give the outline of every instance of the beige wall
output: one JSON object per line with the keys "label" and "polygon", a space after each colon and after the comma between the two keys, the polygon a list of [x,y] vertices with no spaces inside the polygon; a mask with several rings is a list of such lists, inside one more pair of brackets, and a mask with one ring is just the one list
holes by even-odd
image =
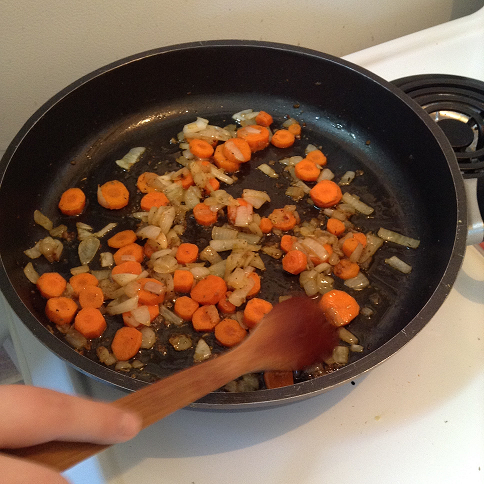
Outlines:
{"label": "beige wall", "polygon": [[256,1],[252,0],[232,0],[204,2],[192,0],[129,0],[78,1],[68,0],[0,0],[0,151],[4,150],[26,119],[51,96],[71,82],[95,69],[125,56],[165,45],[191,41],[230,38],[284,42],[311,48],[340,56],[471,13],[483,5],[483,0],[277,0]]}

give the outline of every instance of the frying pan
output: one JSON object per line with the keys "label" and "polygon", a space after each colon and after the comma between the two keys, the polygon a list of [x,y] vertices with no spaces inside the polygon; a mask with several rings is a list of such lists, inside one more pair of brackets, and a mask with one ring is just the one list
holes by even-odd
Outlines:
{"label": "frying pan", "polygon": [[[95,352],[78,354],[48,324],[43,312],[44,303],[21,271],[28,261],[22,252],[45,235],[45,231],[33,223],[33,212],[37,208],[57,224],[65,222],[72,228],[77,220],[61,218],[56,206],[61,193],[70,186],[83,187],[89,200],[95,200],[97,185],[114,178],[124,180],[136,202],[136,175],[149,168],[174,170],[177,148],[169,140],[199,115],[218,125],[229,124],[233,113],[249,108],[271,112],[276,120],[291,115],[304,124],[303,139],[291,154],[301,154],[308,142],[323,146],[333,172],[342,174],[349,169],[362,171],[348,190],[375,208],[375,215],[367,219],[356,216],[351,220],[366,230],[378,230],[380,225],[421,240],[418,250],[405,249],[388,243],[377,253],[369,271],[371,287],[354,294],[362,306],[371,301],[376,317],[355,319],[350,328],[366,349],[360,354],[352,354],[349,365],[330,373],[283,388],[242,393],[214,392],[193,405],[200,407],[227,408],[276,404],[314,395],[360,376],[395,353],[422,329],[442,304],[456,278],[464,254],[466,242],[466,220],[465,191],[452,149],[442,132],[419,106],[394,86],[366,70],[329,55],[289,45],[248,41],[216,41],[176,45],[146,52],[110,64],[78,80],[53,97],[30,118],[7,149],[0,166],[0,287],[12,308],[33,334],[53,352],[86,374],[132,391],[189,363],[160,353],[144,374],[119,373],[96,362]],[[120,229],[134,226],[129,214],[134,206],[110,214],[93,203],[88,206],[89,218],[78,218],[99,228],[114,220]],[[255,169],[243,167],[244,186],[268,190],[276,207],[291,203],[273,181]],[[264,279],[273,300],[298,285],[297,280],[284,276],[269,263]],[[127,174],[113,163],[134,146],[145,146],[151,157]],[[414,267],[410,275],[404,277],[384,264],[383,259],[395,253]],[[272,147],[255,157],[258,162],[285,157],[283,150]],[[56,269],[68,275],[69,268],[80,264],[67,253]],[[190,225],[187,234],[203,242],[208,234]],[[39,259],[34,262],[39,273],[50,269],[48,264]],[[106,339],[117,329],[115,323],[109,324]],[[318,215],[316,209],[308,207],[308,216]]]}

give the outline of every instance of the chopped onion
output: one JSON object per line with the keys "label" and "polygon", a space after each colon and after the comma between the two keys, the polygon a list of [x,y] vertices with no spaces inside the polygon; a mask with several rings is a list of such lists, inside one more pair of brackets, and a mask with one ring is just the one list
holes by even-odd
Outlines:
{"label": "chopped onion", "polygon": [[38,242],[35,246],[31,248],[24,251],[24,254],[28,256],[31,259],[35,259],[41,256],[42,254],[42,252],[40,250],[40,242]]}
{"label": "chopped onion", "polygon": [[357,197],[346,192],[347,193],[344,193],[342,197],[343,201],[352,206],[359,212],[363,213],[365,215],[371,215],[374,211],[374,209],[363,202],[357,198]]}
{"label": "chopped onion", "polygon": [[364,347],[361,345],[357,344],[354,344],[350,345],[350,351],[353,352],[360,352],[360,353],[364,351]]}
{"label": "chopped onion", "polygon": [[333,351],[333,355],[332,356],[335,363],[343,365],[347,364],[349,359],[349,347],[345,346],[336,346]]}
{"label": "chopped onion", "polygon": [[223,182],[229,184],[229,185],[233,184],[235,180],[224,172],[223,170],[219,169],[212,165],[210,168],[211,170],[211,175]]}
{"label": "chopped onion", "polygon": [[205,360],[211,357],[211,352],[210,348],[203,338],[202,339],[201,337],[197,343],[194,354],[194,361],[196,362],[200,362]]}
{"label": "chopped onion", "polygon": [[273,246],[265,246],[260,250],[266,254],[275,259],[279,259],[281,258],[283,253],[282,250],[277,247]]}
{"label": "chopped onion", "polygon": [[76,275],[89,272],[89,266],[87,265],[82,265],[80,266],[71,268],[70,271],[70,272],[72,275]]}
{"label": "chopped onion", "polygon": [[226,260],[220,260],[219,262],[212,264],[209,268],[209,270],[210,274],[218,276],[224,278],[226,269]]}
{"label": "chopped onion", "polygon": [[255,118],[259,112],[255,112],[251,109],[246,109],[232,115],[232,119],[240,123],[242,121]]}
{"label": "chopped onion", "polygon": [[339,185],[343,186],[348,185],[353,181],[356,175],[357,174],[353,171],[347,171],[342,177],[339,182]]}
{"label": "chopped onion", "polygon": [[222,240],[219,239],[215,240],[210,240],[210,247],[217,252],[221,252],[229,250],[238,249],[246,249],[248,245],[247,241],[239,239],[224,239]]}
{"label": "chopped onion", "polygon": [[78,250],[79,257],[81,264],[85,265],[90,263],[94,257],[100,246],[100,242],[98,238],[91,236],[83,240],[79,243]]}
{"label": "chopped onion", "polygon": [[329,257],[328,252],[325,247],[314,239],[309,237],[305,237],[304,239],[299,242],[310,252],[310,255],[314,255],[318,258],[321,263],[327,261]]}
{"label": "chopped onion", "polygon": [[109,352],[109,351],[106,347],[102,346],[98,346],[96,350],[97,358],[98,356],[99,361],[107,366],[110,366],[116,363],[116,359],[113,354]]}
{"label": "chopped onion", "polygon": [[169,338],[170,343],[176,351],[183,351],[188,349],[192,347],[192,342],[191,338],[187,335],[183,334],[179,335],[174,335]]}
{"label": "chopped onion", "polygon": [[338,335],[341,340],[349,344],[358,344],[358,338],[352,333],[344,327],[340,327],[339,329],[338,327]]}
{"label": "chopped onion", "polygon": [[302,161],[303,157],[301,156],[292,156],[292,157],[280,159],[279,162],[280,163],[287,166],[294,166],[301,161]]}
{"label": "chopped onion", "polygon": [[244,189],[241,197],[255,208],[258,209],[266,202],[270,202],[271,200],[269,196],[265,191],[261,191],[252,189]]}
{"label": "chopped onion", "polygon": [[164,294],[166,289],[164,284],[160,282],[151,281],[147,281],[143,288],[146,290],[146,291],[156,295],[160,295]]}
{"label": "chopped onion", "polygon": [[171,311],[165,306],[164,305],[160,305],[160,313],[167,323],[171,323],[177,326],[181,326],[184,322],[184,320]]}
{"label": "chopped onion", "polygon": [[251,205],[243,206],[245,205],[239,205],[236,210],[236,214],[234,224],[234,226],[239,227],[247,227],[252,220],[252,214],[253,210]]}
{"label": "chopped onion", "polygon": [[42,214],[39,210],[35,210],[34,213],[34,219],[35,223],[36,223],[44,228],[49,231],[53,228],[53,222],[46,216]]}
{"label": "chopped onion", "polygon": [[137,326],[141,324],[145,326],[149,326],[150,324],[150,320],[151,318],[149,309],[146,305],[142,305],[130,311],[130,314],[134,320],[137,324],[135,325]]}
{"label": "chopped onion", "polygon": [[129,371],[132,367],[132,365],[127,361],[118,361],[115,365],[115,370],[118,371]]}
{"label": "chopped onion", "polygon": [[335,175],[334,174],[330,169],[326,168],[322,170],[317,180],[317,182],[324,180],[331,180],[333,179]]}
{"label": "chopped onion", "polygon": [[305,197],[305,192],[303,188],[302,187],[294,186],[290,186],[292,187],[288,187],[285,193],[288,197],[292,198],[296,202],[300,200]]}
{"label": "chopped onion", "polygon": [[356,277],[349,279],[345,280],[345,281],[344,285],[354,290],[361,290],[369,286],[369,281],[367,277],[360,271]]}
{"label": "chopped onion", "polygon": [[193,122],[188,124],[183,127],[183,133],[185,137],[186,138],[190,138],[190,136],[204,129],[208,126],[209,122],[208,120],[203,118],[197,117],[196,121]]}
{"label": "chopped onion", "polygon": [[57,239],[53,239],[52,237],[46,237],[40,241],[39,245],[39,249],[42,254],[49,262],[59,261],[63,250],[63,245],[61,241]]}
{"label": "chopped onion", "polygon": [[113,229],[117,226],[117,225],[118,224],[113,222],[108,224],[100,230],[92,234],[94,236],[100,238]]}
{"label": "chopped onion", "polygon": [[361,264],[367,261],[371,257],[372,257],[377,250],[381,247],[383,243],[383,239],[375,235],[371,233],[366,234],[367,240],[367,244],[364,249],[360,257],[359,262]]}
{"label": "chopped onion", "polygon": [[192,185],[184,192],[184,202],[187,208],[190,210],[192,209],[199,203],[202,196],[199,187]]}
{"label": "chopped onion", "polygon": [[79,350],[86,347],[87,345],[87,341],[86,337],[85,337],[72,326],[71,326],[65,335],[65,338],[68,343],[76,349]]}
{"label": "chopped onion", "polygon": [[120,314],[131,311],[138,306],[138,296],[134,296],[134,297],[126,299],[121,300],[121,301],[117,299],[112,301],[107,305],[106,309],[107,313],[111,315]]}
{"label": "chopped onion", "polygon": [[225,227],[220,227],[214,226],[212,230],[212,240],[225,240],[236,239],[238,235],[238,230],[233,229]]}
{"label": "chopped onion", "polygon": [[212,265],[221,261],[222,261],[222,259],[218,252],[214,250],[211,246],[207,246],[200,252],[199,257],[200,260],[209,262]]}
{"label": "chopped onion", "polygon": [[116,164],[125,170],[129,170],[134,164],[138,162],[141,156],[144,152],[146,148],[142,147],[137,147],[130,149],[130,151],[119,160],[116,160]]}
{"label": "chopped onion", "polygon": [[260,165],[256,168],[258,169],[268,176],[272,178],[278,178],[279,176],[275,170],[267,164],[265,163],[264,163]]}
{"label": "chopped onion", "polygon": [[378,232],[378,236],[383,240],[392,242],[408,247],[413,248],[417,248],[421,242],[419,240],[412,238],[384,228],[380,228]]}
{"label": "chopped onion", "polygon": [[145,349],[149,349],[152,348],[156,341],[156,334],[154,330],[152,328],[148,327],[143,327],[140,331],[142,335],[141,348]]}
{"label": "chopped onion", "polygon": [[141,238],[142,239],[149,239],[156,240],[158,236],[162,233],[161,231],[161,227],[153,225],[148,225],[139,229],[136,233],[137,237]]}
{"label": "chopped onion", "polygon": [[412,266],[411,266],[400,259],[396,256],[392,256],[392,257],[385,259],[385,263],[397,270],[405,274],[409,274],[412,270]]}
{"label": "chopped onion", "polygon": [[211,273],[209,268],[197,266],[195,267],[190,268],[190,271],[193,275],[196,280],[199,280],[204,278],[209,275]]}
{"label": "chopped onion", "polygon": [[260,242],[261,236],[257,235],[258,234],[241,232],[237,235],[238,240],[239,239],[245,240],[250,244],[257,244]]}
{"label": "chopped onion", "polygon": [[163,274],[173,273],[178,267],[178,263],[175,257],[170,255],[166,255],[157,259],[153,262],[153,270],[158,273]]}
{"label": "chopped onion", "polygon": [[28,262],[23,271],[28,280],[34,284],[36,284],[39,277],[39,275],[31,262]]}
{"label": "chopped onion", "polygon": [[100,254],[100,261],[101,267],[111,267],[114,263],[114,258],[112,253],[110,252],[103,252],[101,253]]}

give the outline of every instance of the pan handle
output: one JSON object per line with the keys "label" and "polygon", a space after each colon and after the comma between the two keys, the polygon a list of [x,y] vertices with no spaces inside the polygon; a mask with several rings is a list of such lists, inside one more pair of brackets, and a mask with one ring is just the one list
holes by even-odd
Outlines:
{"label": "pan handle", "polygon": [[467,201],[468,224],[467,245],[477,245],[484,241],[484,223],[482,218],[477,196],[478,186],[478,178],[467,178],[464,179]]}

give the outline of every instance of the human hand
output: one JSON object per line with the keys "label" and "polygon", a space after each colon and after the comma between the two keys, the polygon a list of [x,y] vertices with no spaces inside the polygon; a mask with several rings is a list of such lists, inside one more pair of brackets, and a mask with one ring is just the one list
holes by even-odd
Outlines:
{"label": "human hand", "polygon": [[[141,419],[136,415],[116,408],[108,404],[68,395],[46,389],[20,385],[0,385],[0,449],[20,448],[54,440],[89,442],[104,444],[112,444],[127,441],[136,435],[141,430]],[[68,484],[67,480],[55,471],[34,463],[0,453],[0,481],[10,484]]]}

